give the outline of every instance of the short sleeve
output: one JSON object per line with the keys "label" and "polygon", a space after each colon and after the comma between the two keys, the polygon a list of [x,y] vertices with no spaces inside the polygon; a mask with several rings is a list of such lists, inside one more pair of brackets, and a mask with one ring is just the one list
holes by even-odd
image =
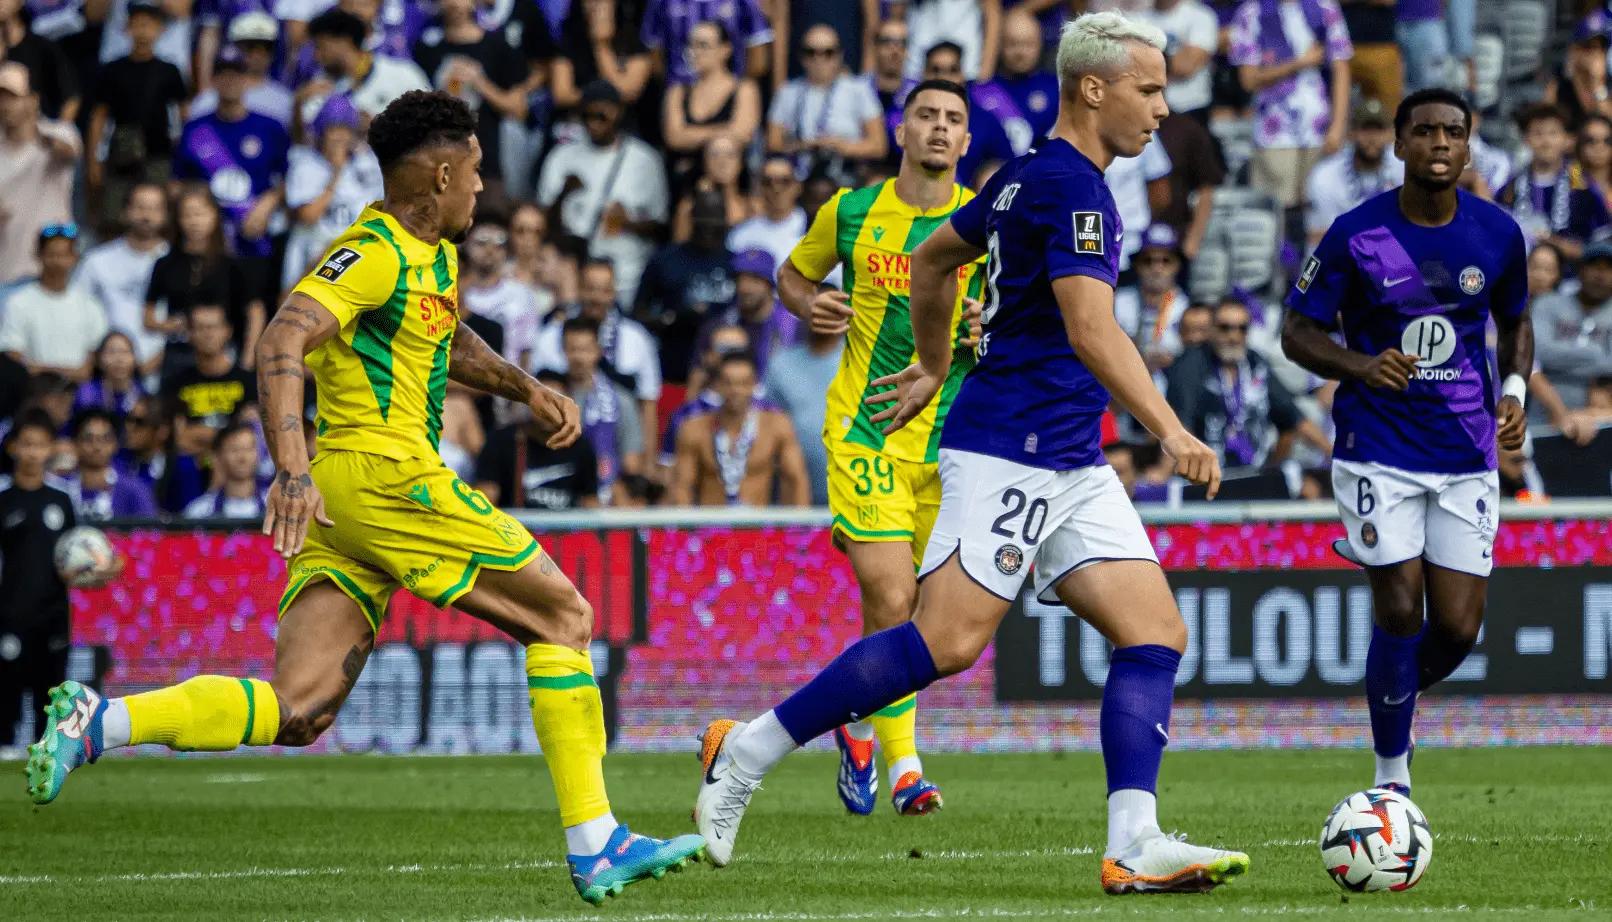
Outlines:
{"label": "short sleeve", "polygon": [[294,291],[310,297],[335,316],[339,326],[344,327],[360,313],[379,307],[388,300],[396,289],[400,264],[396,249],[376,235],[366,234],[358,237],[340,239],[324,255],[318,266],[295,286]]}
{"label": "short sleeve", "polygon": [[852,80],[852,85],[857,89],[857,103],[861,109],[859,121],[863,122],[874,118],[883,119],[884,111],[870,83],[863,80]]}
{"label": "short sleeve", "polygon": [[183,131],[175,151],[173,167],[173,174],[175,179],[200,181],[208,178],[192,154],[191,149],[192,130],[191,126],[187,126]]}
{"label": "short sleeve", "polygon": [[326,187],[331,177],[331,169],[327,162],[309,148],[299,147],[290,151],[289,164],[285,185],[286,205],[290,208],[298,208],[316,200]]}
{"label": "short sleeve", "polygon": [[1501,263],[1503,267],[1496,282],[1496,288],[1491,301],[1491,311],[1495,316],[1513,320],[1521,316],[1528,307],[1529,299],[1527,288],[1527,248],[1521,229],[1513,222],[1508,222]]}
{"label": "short sleeve", "polygon": [[1078,275],[1094,278],[1113,286],[1117,284],[1122,229],[1112,198],[1100,176],[1081,175],[1048,185],[1046,189],[1038,190],[1038,200],[1031,214],[1038,225],[1039,236],[1046,241],[1046,260],[1048,280]]}
{"label": "short sleeve", "polygon": [[838,211],[841,201],[847,190],[842,189],[819,209],[805,236],[798,242],[789,254],[789,261],[809,280],[821,282],[832,270],[839,261],[837,242]]}
{"label": "short sleeve", "polygon": [[774,30],[766,14],[756,0],[742,0],[737,25],[745,47],[754,47],[767,44],[775,40]]}
{"label": "short sleeve", "polygon": [[1287,308],[1314,321],[1328,331],[1339,329],[1338,315],[1348,289],[1354,264],[1349,252],[1347,231],[1334,224],[1327,232],[1313,254],[1308,257],[1286,300]]}
{"label": "short sleeve", "polygon": [[1335,0],[1319,0],[1322,17],[1326,32],[1325,39],[1328,62],[1350,60],[1353,56],[1353,48],[1346,23],[1340,8]]}
{"label": "short sleeve", "polygon": [[1172,173],[1173,165],[1170,157],[1162,143],[1151,143],[1144,146],[1140,159],[1140,165],[1145,179],[1150,182],[1167,177]]}
{"label": "short sleeve", "polygon": [[968,244],[982,250],[987,248],[986,220],[988,215],[988,203],[994,202],[1004,181],[1008,170],[998,169],[980,192],[953,212],[950,222],[955,233]]}
{"label": "short sleeve", "polygon": [[1234,66],[1258,65],[1261,61],[1261,54],[1258,42],[1258,3],[1253,0],[1247,0],[1237,10],[1230,25],[1228,45],[1228,62]]}
{"label": "short sleeve", "polygon": [[1201,14],[1193,17],[1182,40],[1186,45],[1214,53],[1218,46],[1218,25],[1213,14],[1205,8],[1200,8]]}

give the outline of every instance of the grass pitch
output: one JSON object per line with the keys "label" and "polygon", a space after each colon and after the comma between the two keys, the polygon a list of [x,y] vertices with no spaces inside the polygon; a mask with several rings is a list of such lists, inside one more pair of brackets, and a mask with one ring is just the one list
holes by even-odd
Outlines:
{"label": "grass pitch", "polygon": [[[23,798],[20,764],[3,765],[12,782],[0,807],[0,920],[175,919],[602,920],[673,922],[684,919],[797,920],[1188,918],[1287,914],[1354,917],[1471,915],[1583,920],[1612,917],[1612,751],[1600,749],[1423,750],[1416,765],[1417,797],[1436,835],[1434,862],[1418,887],[1403,894],[1343,895],[1324,874],[1314,840],[1331,805],[1369,780],[1369,754],[1343,751],[1168,753],[1161,785],[1161,820],[1200,841],[1245,849],[1254,859],[1249,875],[1210,895],[1107,898],[1097,884],[1104,825],[1102,764],[1098,755],[929,756],[925,766],[946,791],[946,810],[929,818],[897,818],[884,798],[873,818],[847,817],[834,795],[834,759],[822,753],[797,754],[770,777],[747,815],[734,865],[719,872],[704,864],[662,881],[640,883],[597,910],[582,903],[569,882],[551,787],[539,758],[346,758],[110,759],[74,775],[57,804],[37,809]],[[615,813],[638,830],[661,836],[687,831],[697,771],[693,756],[617,755],[606,762]]]}

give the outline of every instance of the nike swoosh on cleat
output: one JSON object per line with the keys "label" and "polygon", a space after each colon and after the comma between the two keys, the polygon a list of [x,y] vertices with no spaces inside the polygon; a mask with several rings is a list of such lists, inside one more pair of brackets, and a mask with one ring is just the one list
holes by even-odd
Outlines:
{"label": "nike swoosh on cleat", "polygon": [[1383,697],[1383,704],[1391,707],[1400,705],[1406,702],[1413,693],[1409,692],[1397,698],[1393,698],[1388,696]]}
{"label": "nike swoosh on cleat", "polygon": [[714,785],[721,781],[726,775],[719,775],[714,772],[717,757],[713,756],[710,766],[707,767],[705,774],[706,783]]}

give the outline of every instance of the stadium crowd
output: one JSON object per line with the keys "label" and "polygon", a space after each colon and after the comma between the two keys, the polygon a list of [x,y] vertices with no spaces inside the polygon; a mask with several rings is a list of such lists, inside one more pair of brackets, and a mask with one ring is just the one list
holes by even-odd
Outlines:
{"label": "stadium crowd", "polygon": [[[581,404],[587,436],[568,450],[548,450],[516,406],[453,389],[444,409],[443,459],[502,506],[550,509],[666,503],[824,503],[823,396],[839,362],[839,337],[813,334],[778,303],[776,271],[834,190],[893,175],[902,99],[920,77],[967,82],[973,138],[958,179],[974,187],[1051,128],[1058,100],[1049,54],[1064,19],[1109,6],[1153,20],[1169,35],[1170,116],[1144,154],[1107,171],[1125,228],[1117,311],[1182,419],[1234,469],[1282,469],[1299,496],[1326,495],[1330,388],[1284,359],[1279,346],[1280,293],[1332,219],[1403,177],[1392,151],[1394,106],[1406,91],[1437,84],[1477,92],[1475,0],[1089,0],[121,0],[0,0],[0,424],[10,444],[29,429],[53,439],[46,468],[88,520],[145,515],[258,518],[270,473],[255,403],[254,344],[280,297],[381,189],[379,168],[363,137],[368,120],[406,90],[435,87],[464,99],[478,114],[486,191],[461,253],[461,319],[504,354]],[[1528,233],[1539,366],[1531,387],[1537,423],[1586,444],[1612,411],[1612,130],[1607,11],[1595,7],[1577,19],[1560,66],[1537,75],[1537,100],[1510,93],[1489,108],[1490,119],[1464,184],[1507,205]],[[1140,502],[1176,497],[1155,442],[1116,415],[1107,454]],[[1507,492],[1529,488],[1526,459],[1507,459]],[[311,392],[306,423],[310,446],[318,439]]]}

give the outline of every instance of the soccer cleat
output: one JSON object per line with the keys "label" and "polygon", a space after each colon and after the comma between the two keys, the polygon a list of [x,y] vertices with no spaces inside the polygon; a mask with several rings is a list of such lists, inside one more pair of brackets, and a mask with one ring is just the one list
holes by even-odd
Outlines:
{"label": "soccer cleat", "polygon": [[688,834],[665,840],[634,834],[623,824],[617,826],[605,848],[598,855],[588,856],[567,855],[573,882],[582,898],[592,904],[600,904],[608,897],[619,895],[627,885],[649,878],[660,879],[669,871],[679,871],[690,862],[698,860],[704,849],[704,840],[698,835]]}
{"label": "soccer cleat", "polygon": [[69,773],[87,763],[94,762],[102,752],[101,718],[107,706],[105,700],[93,690],[74,681],[67,681],[49,691],[49,702],[45,709],[45,727],[39,742],[29,746],[26,767],[29,795],[37,805],[49,804],[58,796]]}
{"label": "soccer cleat", "polygon": [[1118,858],[1104,857],[1101,874],[1102,888],[1110,894],[1157,892],[1206,892],[1249,869],[1250,859],[1245,853],[1190,845],[1182,835],[1168,835],[1152,830],[1134,842],[1124,855]]}
{"label": "soccer cleat", "polygon": [[873,762],[873,740],[859,740],[851,736],[846,727],[842,726],[835,730],[833,736],[840,753],[840,764],[837,783],[839,797],[848,811],[860,815],[870,815],[876,804],[878,778]]}
{"label": "soccer cleat", "polygon": [[938,810],[944,805],[939,787],[925,779],[916,771],[903,774],[896,784],[892,794],[893,805],[899,814],[909,816],[921,816]]}
{"label": "soccer cleat", "polygon": [[727,720],[717,720],[707,726],[701,736],[700,760],[704,771],[694,810],[695,825],[706,844],[706,855],[715,867],[724,867],[730,862],[738,829],[752,795],[760,787],[761,777],[745,774],[734,762],[725,747],[725,742],[733,733],[742,731],[746,724]]}

